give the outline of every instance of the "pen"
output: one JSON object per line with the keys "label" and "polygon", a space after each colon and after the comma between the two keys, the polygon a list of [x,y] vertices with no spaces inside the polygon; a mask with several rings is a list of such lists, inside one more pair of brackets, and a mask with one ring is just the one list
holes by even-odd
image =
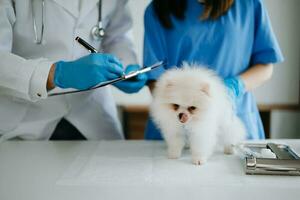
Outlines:
{"label": "pen", "polygon": [[[89,51],[91,52],[89,53],[98,53],[98,51],[92,46],[87,42],[78,36],[75,38],[75,40]],[[133,75],[132,78],[127,79],[130,81],[135,81],[137,80],[135,76],[132,74],[130,75]],[[124,75],[125,77],[125,74]]]}
{"label": "pen", "polygon": [[77,36],[75,39],[75,40],[89,51],[91,52],[89,53],[98,53],[98,51],[92,46],[84,40],[81,38]]}
{"label": "pen", "polygon": [[96,49],[83,39],[78,36],[75,38],[75,40],[89,51],[91,52],[89,53],[98,53],[98,51]]}
{"label": "pen", "polygon": [[[147,72],[156,68],[162,66],[166,64],[164,61],[160,61],[148,67],[145,67],[133,72],[129,73],[130,74],[125,74],[122,76],[113,80],[107,81],[103,83],[93,87],[86,89],[81,90],[69,91],[57,93],[51,93],[47,95],[49,96],[55,96],[60,95],[77,93],[87,91],[96,89],[108,85],[125,80],[133,80],[135,79],[137,75]],[[75,40],[89,51],[91,52],[89,53],[98,53],[98,51],[92,46],[91,45],[81,38],[77,36],[75,39]]]}

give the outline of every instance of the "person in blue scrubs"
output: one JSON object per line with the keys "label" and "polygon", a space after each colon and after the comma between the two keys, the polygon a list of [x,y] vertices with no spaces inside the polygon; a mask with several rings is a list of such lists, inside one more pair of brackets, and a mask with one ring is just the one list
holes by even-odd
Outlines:
{"label": "person in blue scrubs", "polygon": [[[149,72],[148,75],[150,89],[155,85],[155,81],[167,70],[175,66],[180,67],[183,61],[197,63],[213,70],[223,79],[230,95],[237,114],[244,123],[247,130],[247,139],[265,139],[265,134],[255,99],[251,91],[258,87],[271,78],[273,69],[273,63],[283,62],[283,57],[270,23],[270,20],[262,0],[205,0],[201,1],[193,0],[153,0],[147,8],[145,14],[144,65],[148,66],[158,61],[165,60],[167,65],[156,70]],[[155,126],[150,118],[145,133],[145,139],[162,139],[160,132]]]}

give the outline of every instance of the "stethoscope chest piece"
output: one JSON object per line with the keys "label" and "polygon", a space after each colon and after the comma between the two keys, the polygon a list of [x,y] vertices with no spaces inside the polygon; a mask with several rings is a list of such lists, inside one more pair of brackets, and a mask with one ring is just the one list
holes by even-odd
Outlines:
{"label": "stethoscope chest piece", "polygon": [[97,41],[98,41],[104,37],[105,36],[105,32],[102,22],[102,0],[99,0],[98,5],[98,10],[99,14],[98,15],[98,24],[93,27],[92,26],[91,32],[92,38]]}
{"label": "stethoscope chest piece", "polygon": [[102,26],[101,26],[96,25],[92,27],[91,32],[92,38],[97,41],[98,41],[104,37],[105,35],[104,27],[103,29]]}

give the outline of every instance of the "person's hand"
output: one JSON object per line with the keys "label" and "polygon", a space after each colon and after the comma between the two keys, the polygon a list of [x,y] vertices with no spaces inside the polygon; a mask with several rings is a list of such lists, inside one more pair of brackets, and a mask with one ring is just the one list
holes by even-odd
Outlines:
{"label": "person's hand", "polygon": [[[147,80],[147,75],[143,73],[136,76],[131,79],[130,79],[116,83],[113,85],[115,86],[122,91],[126,93],[135,93],[139,91],[140,89],[144,87]],[[125,74],[129,74],[131,72],[136,71],[141,68],[140,67],[139,65],[128,65],[125,70]]]}
{"label": "person's hand", "polygon": [[224,83],[227,89],[227,91],[232,100],[234,108],[236,108],[236,106],[238,102],[245,93],[245,86],[243,80],[238,76],[236,77],[225,78]]}
{"label": "person's hand", "polygon": [[102,82],[117,78],[123,75],[123,68],[121,62],[117,58],[112,55],[108,54],[103,54],[93,53],[74,61],[68,62],[60,61],[55,64],[54,81],[54,85],[63,88],[72,88],[81,90],[90,88]]}

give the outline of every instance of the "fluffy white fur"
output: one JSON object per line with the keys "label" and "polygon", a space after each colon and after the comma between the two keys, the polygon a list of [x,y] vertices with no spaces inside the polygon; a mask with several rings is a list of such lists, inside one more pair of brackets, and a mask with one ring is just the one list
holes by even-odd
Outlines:
{"label": "fluffy white fur", "polygon": [[223,145],[224,149],[224,153],[229,154],[233,153],[232,145],[236,144],[245,138],[246,131],[242,123],[233,110],[231,100],[222,81],[213,71],[201,66],[184,64],[182,68],[170,70],[163,74],[161,78],[157,81],[153,94],[153,101],[151,105],[150,111],[154,121],[160,129],[167,144],[168,148],[168,157],[172,159],[179,158],[186,143],[190,146],[192,157],[192,162],[197,165],[204,164],[214,151],[217,145]]}

